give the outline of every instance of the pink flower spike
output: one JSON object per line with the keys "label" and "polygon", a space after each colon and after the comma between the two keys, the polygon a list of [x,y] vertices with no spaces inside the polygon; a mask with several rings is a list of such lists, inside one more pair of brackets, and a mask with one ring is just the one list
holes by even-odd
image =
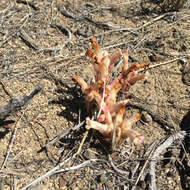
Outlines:
{"label": "pink flower spike", "polygon": [[144,135],[142,134],[137,135],[134,139],[133,142],[135,145],[140,144],[142,144],[144,140]]}
{"label": "pink flower spike", "polygon": [[93,49],[94,47],[94,52],[97,57],[101,56],[100,55],[100,51],[101,53],[100,48],[95,38],[96,37],[92,37],[91,42]]}
{"label": "pink flower spike", "polygon": [[131,130],[126,130],[125,133],[125,139],[127,137],[131,138],[130,139],[135,145],[140,144],[142,143],[144,139],[144,135],[140,134],[134,130],[130,129]]}
{"label": "pink flower spike", "polygon": [[88,85],[81,77],[74,75],[73,78],[81,87],[82,89],[83,94],[88,87]]}
{"label": "pink flower spike", "polygon": [[112,118],[110,111],[107,111],[103,114],[105,114],[105,120],[108,125],[112,124],[113,123]]}
{"label": "pink flower spike", "polygon": [[112,81],[110,86],[111,86],[112,89],[116,84],[120,82],[120,81],[123,77],[122,74],[120,75]]}
{"label": "pink flower spike", "polygon": [[101,53],[101,58],[108,56],[109,54],[107,50],[102,50]]}
{"label": "pink flower spike", "polygon": [[133,125],[141,118],[141,114],[136,114],[127,119],[125,119],[123,123],[121,129],[123,138],[124,137],[128,136],[128,131],[130,131],[131,130]]}
{"label": "pink flower spike", "polygon": [[91,128],[97,130],[103,135],[105,136],[110,134],[110,132],[114,129],[111,129],[108,125],[100,123],[96,121],[90,120],[90,119],[88,116],[86,119],[86,125],[87,123],[86,128],[88,130]]}
{"label": "pink flower spike", "polygon": [[106,66],[107,70],[108,70],[110,63],[110,61],[109,56],[104,56],[101,61],[103,65],[104,64]]}
{"label": "pink flower spike", "polygon": [[[99,92],[98,92],[94,90],[92,91],[93,95],[93,96],[99,108],[100,108],[102,100],[102,98]],[[104,106],[104,101],[103,104]]]}
{"label": "pink flower spike", "polygon": [[145,79],[143,80],[148,79],[146,78],[150,75],[147,73],[143,74],[137,74],[134,76],[129,80],[128,79],[128,83],[131,85],[134,85],[137,81],[141,80]]}
{"label": "pink flower spike", "polygon": [[145,67],[147,67],[151,64],[147,63],[144,63],[140,64],[134,64],[130,66],[127,70],[122,71],[122,72],[124,76],[124,78],[127,78],[128,74],[134,71],[137,71]]}
{"label": "pink flower spike", "polygon": [[98,119],[99,120],[97,121],[101,123],[105,121],[105,114],[101,114]]}
{"label": "pink flower spike", "polygon": [[109,71],[113,71],[112,70],[114,66],[114,62],[115,64],[116,62],[122,55],[122,53],[120,49],[118,49],[116,53],[114,55],[110,56],[109,57],[110,60]]}
{"label": "pink flower spike", "polygon": [[85,97],[87,103],[88,101],[88,103],[93,101],[94,99],[94,95],[93,91],[89,91],[91,92],[86,92],[86,96]]}
{"label": "pink flower spike", "polygon": [[117,113],[120,109],[121,107],[125,106],[130,103],[130,100],[128,99],[124,100],[122,100],[118,102],[117,102],[111,106],[109,110],[110,110],[111,113]]}
{"label": "pink flower spike", "polygon": [[110,105],[115,104],[116,100],[117,94],[122,87],[123,86],[119,83],[117,83],[111,90],[109,93],[109,94],[106,101],[107,105]]}
{"label": "pink flower spike", "polygon": [[98,80],[102,80],[106,82],[107,82],[108,77],[109,79],[109,74],[107,66],[103,63],[102,62],[99,66],[98,64],[98,68],[96,72],[97,72],[97,82]]}
{"label": "pink flower spike", "polygon": [[117,113],[116,116],[115,121],[115,125],[116,127],[120,127],[123,121],[123,117],[125,112],[125,108],[123,107],[121,107]]}
{"label": "pink flower spike", "polygon": [[122,72],[125,72],[128,68],[128,57],[129,51],[128,50],[124,52],[123,55],[123,63]]}

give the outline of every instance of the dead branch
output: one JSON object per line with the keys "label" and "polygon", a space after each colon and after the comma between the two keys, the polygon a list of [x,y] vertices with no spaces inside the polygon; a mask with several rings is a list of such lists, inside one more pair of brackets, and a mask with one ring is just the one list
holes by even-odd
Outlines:
{"label": "dead branch", "polygon": [[65,137],[67,135],[71,133],[71,131],[77,130],[79,128],[83,125],[85,121],[82,122],[77,125],[73,127],[68,129],[61,134],[56,137],[48,143],[46,144],[44,148],[46,148],[46,149],[50,147],[52,145],[53,145],[61,139]]}
{"label": "dead branch", "polygon": [[62,33],[67,35],[68,36],[68,40],[72,40],[72,36],[71,32],[67,27],[63,26],[60,24],[56,22],[54,22],[49,25],[54,28],[58,28]]}
{"label": "dead branch", "polygon": [[111,30],[116,29],[116,30],[118,29],[122,31],[127,31],[133,34],[138,35],[138,33],[129,28],[124,26],[114,25],[109,23],[96,21],[91,18],[90,18],[87,16],[83,15],[75,16],[68,12],[64,6],[58,6],[58,10],[60,11],[63,16],[73,19],[77,21],[80,21],[85,20],[97,26],[102,28]]}
{"label": "dead branch", "polygon": [[8,89],[6,85],[0,77],[0,83],[5,93],[11,98],[13,97],[13,96],[12,92]]}
{"label": "dead branch", "polygon": [[155,167],[161,153],[166,149],[172,145],[175,141],[179,139],[179,140],[183,140],[186,134],[186,132],[185,131],[181,131],[175,134],[170,135],[160,146],[158,146],[153,154],[152,159],[150,163],[150,173],[151,177],[150,186],[150,190],[155,190],[157,189],[156,184],[156,182]]}
{"label": "dead branch", "polygon": [[68,162],[72,159],[76,157],[76,154],[74,154],[74,155],[68,158],[64,161],[59,164],[55,167],[46,173],[35,180],[27,185],[20,190],[25,190],[32,186],[33,186],[39,182],[43,180],[53,174],[54,174],[55,171],[59,169]]}
{"label": "dead branch", "polygon": [[154,141],[150,146],[146,152],[145,155],[145,157],[148,156],[147,159],[144,164],[137,178],[133,187],[132,186],[132,190],[136,190],[135,189],[141,177],[142,176],[145,169],[148,164],[153,153],[158,142],[159,141]]}
{"label": "dead branch", "polygon": [[36,6],[33,2],[26,0],[16,0],[17,3],[21,3],[29,6],[35,10],[38,11],[36,10],[40,10],[40,8]]}
{"label": "dead branch", "polygon": [[39,50],[40,49],[38,44],[36,44],[38,43],[34,41],[36,40],[34,40],[28,35],[24,29],[21,29],[19,33],[20,38],[24,41],[24,43],[35,50]]}
{"label": "dead branch", "polygon": [[[82,163],[78,165],[74,166],[73,166],[69,168],[62,169],[54,172],[54,174],[65,172],[73,170],[75,170],[85,167],[89,165],[93,162],[102,161],[101,159],[92,159],[85,161]],[[105,162],[104,159],[103,161]]]}
{"label": "dead branch", "polygon": [[109,154],[109,158],[110,164],[116,172],[122,175],[124,175],[126,176],[127,179],[129,175],[129,172],[124,171],[119,169],[119,168],[116,167],[118,166],[115,166],[110,155]]}
{"label": "dead branch", "polygon": [[9,115],[17,111],[27,104],[34,96],[35,95],[42,90],[43,86],[42,84],[39,84],[34,90],[29,93],[29,95],[25,95],[20,97],[15,97],[10,100],[5,106],[1,107],[0,108],[0,121],[2,121]]}

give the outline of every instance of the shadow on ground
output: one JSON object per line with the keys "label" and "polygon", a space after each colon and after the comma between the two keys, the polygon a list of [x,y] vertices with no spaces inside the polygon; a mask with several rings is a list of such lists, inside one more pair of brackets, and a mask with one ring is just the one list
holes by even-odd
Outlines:
{"label": "shadow on ground", "polygon": [[181,163],[177,162],[177,164],[176,164],[178,169],[181,181],[181,185],[184,190],[189,190],[190,184],[190,160],[186,157],[189,157],[190,155],[190,110],[183,118],[180,125],[181,129],[181,130],[186,131],[187,135],[185,137],[184,142],[183,140],[184,147],[181,147],[180,157]]}

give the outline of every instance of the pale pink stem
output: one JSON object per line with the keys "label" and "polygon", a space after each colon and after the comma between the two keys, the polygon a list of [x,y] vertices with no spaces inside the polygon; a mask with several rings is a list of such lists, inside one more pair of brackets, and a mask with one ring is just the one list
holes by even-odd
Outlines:
{"label": "pale pink stem", "polygon": [[129,51],[128,50],[124,52],[123,55],[123,63],[122,72],[125,72],[128,68],[128,57]]}
{"label": "pale pink stem", "polygon": [[99,131],[102,135],[106,135],[105,136],[110,134],[110,132],[114,129],[110,128],[110,127],[109,125],[100,123],[96,121],[90,120],[90,119],[88,116],[86,119],[86,125],[87,123],[86,128],[88,131],[91,127],[92,128]]}
{"label": "pale pink stem", "polygon": [[125,112],[125,108],[123,107],[121,108],[119,108],[121,109],[117,112],[115,120],[115,127],[120,127],[123,121],[123,117]]}
{"label": "pale pink stem", "polygon": [[147,79],[148,74],[137,74],[137,75],[128,80],[128,82],[130,85],[134,85],[137,81],[145,79]]}
{"label": "pale pink stem", "polygon": [[127,119],[125,119],[122,125],[122,132],[124,135],[126,130],[130,130],[135,123],[139,120],[140,120],[141,116],[141,114],[136,114]]}
{"label": "pale pink stem", "polygon": [[135,144],[141,144],[142,143],[144,139],[144,135],[140,134],[137,132],[133,130],[126,130],[125,133],[125,137],[129,137],[131,141]]}
{"label": "pale pink stem", "polygon": [[84,79],[78,76],[74,75],[73,78],[81,87],[82,89],[83,94],[88,87],[88,84],[83,80]]}
{"label": "pale pink stem", "polygon": [[120,49],[118,49],[116,53],[114,55],[110,56],[109,57],[110,61],[109,70],[111,72],[114,66],[114,62],[115,64],[117,60],[121,57],[122,53]]}
{"label": "pale pink stem", "polygon": [[120,109],[121,108],[124,106],[127,106],[125,105],[129,104],[130,100],[129,99],[125,99],[127,100],[124,100],[117,102],[110,107],[109,109],[112,114],[117,113]]}
{"label": "pale pink stem", "polygon": [[119,83],[117,84],[113,87],[109,93],[109,94],[106,100],[107,105],[111,105],[115,103],[116,101],[117,94],[122,87],[123,86]]}
{"label": "pale pink stem", "polygon": [[111,86],[111,90],[116,84],[118,84],[123,77],[122,73],[121,75],[120,75],[113,80],[110,85]]}

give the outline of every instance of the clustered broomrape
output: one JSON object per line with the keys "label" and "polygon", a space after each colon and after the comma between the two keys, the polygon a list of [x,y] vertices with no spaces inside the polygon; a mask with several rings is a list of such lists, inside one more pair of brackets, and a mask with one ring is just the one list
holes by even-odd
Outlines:
{"label": "clustered broomrape", "polygon": [[[144,135],[140,134],[131,127],[141,118],[141,114],[136,114],[126,119],[126,105],[129,104],[129,96],[124,100],[117,101],[117,97],[119,90],[128,91],[137,81],[147,79],[149,73],[147,72],[144,74],[139,74],[138,71],[142,68],[149,66],[149,63],[138,64],[134,64],[128,67],[128,51],[122,51],[118,49],[115,54],[111,55],[105,50],[101,50],[94,36],[91,40],[92,48],[87,50],[86,55],[92,58],[94,69],[94,75],[89,85],[82,78],[78,76],[73,76],[73,78],[81,87],[82,91],[85,95],[86,107],[88,114],[92,109],[95,104],[98,111],[99,109],[99,113],[96,122],[88,117],[86,119],[86,129],[88,130],[91,128],[98,130],[104,137],[106,141],[112,142],[113,133],[115,137],[115,143],[119,145],[123,142],[123,140],[129,137],[131,141],[135,144],[143,143]],[[123,55],[122,69],[121,73],[113,80],[110,79],[110,74],[114,67],[114,63]]]}

